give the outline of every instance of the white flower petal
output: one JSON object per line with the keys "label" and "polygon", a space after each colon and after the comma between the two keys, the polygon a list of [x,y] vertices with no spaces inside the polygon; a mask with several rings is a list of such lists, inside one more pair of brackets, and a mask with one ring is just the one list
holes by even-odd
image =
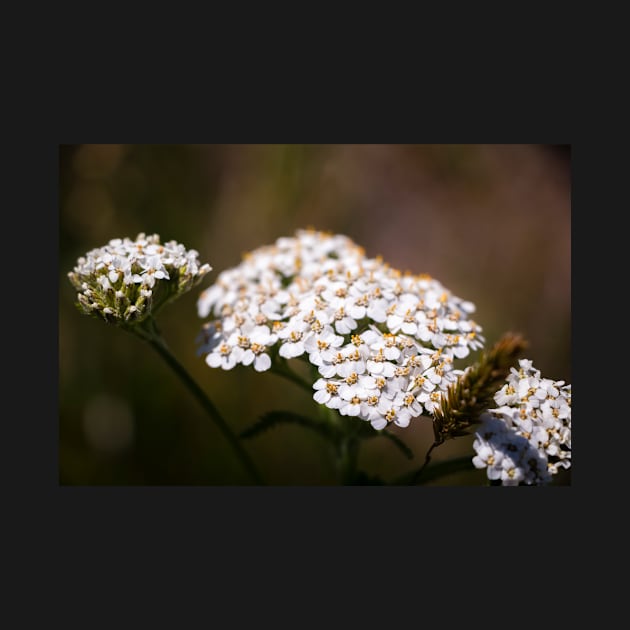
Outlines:
{"label": "white flower petal", "polygon": [[330,392],[329,394],[325,389],[320,389],[313,395],[313,399],[317,402],[321,404],[324,404],[330,400],[331,396]]}
{"label": "white flower petal", "polygon": [[254,369],[259,372],[268,370],[271,366],[271,361],[270,357],[266,354],[261,354],[256,357],[254,364]]}
{"label": "white flower petal", "polygon": [[216,368],[220,366],[222,361],[220,354],[212,353],[208,354],[205,358],[206,363],[211,367]]}
{"label": "white flower petal", "polygon": [[373,418],[370,422],[374,429],[380,430],[384,429],[387,425],[388,424],[386,419],[382,417],[379,417],[381,416]]}

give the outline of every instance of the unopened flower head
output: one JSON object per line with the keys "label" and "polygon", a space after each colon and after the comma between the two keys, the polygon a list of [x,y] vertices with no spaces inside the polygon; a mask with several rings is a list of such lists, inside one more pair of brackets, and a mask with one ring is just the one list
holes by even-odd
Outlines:
{"label": "unopened flower head", "polygon": [[427,275],[404,274],[376,258],[367,258],[363,249],[346,236],[300,229],[293,237],[281,237],[272,245],[259,248],[245,256],[241,264],[220,273],[215,283],[200,295],[197,314],[203,318],[210,317],[199,338],[201,352],[210,366],[230,369],[239,364],[252,365],[258,372],[272,368],[274,356],[305,359],[317,368],[318,376],[314,383],[314,399],[344,415],[358,416],[380,430],[392,422],[404,427],[425,411],[430,413],[439,402],[441,394],[463,371],[454,369],[454,361],[484,346],[480,326],[468,317],[474,310],[474,304],[455,297],[436,280]]}
{"label": "unopened flower head", "polygon": [[476,454],[472,461],[476,468],[487,468],[487,475],[490,480],[500,480],[502,485],[544,485],[549,483],[560,468],[569,468],[571,464],[571,385],[541,377],[540,371],[534,368],[531,360],[523,359],[519,361],[519,369],[513,368],[504,385],[495,395],[494,399],[498,406],[482,416],[482,422],[473,445]]}
{"label": "unopened flower head", "polygon": [[77,264],[68,275],[70,281],[77,291],[78,306],[82,312],[101,318],[108,322],[123,326],[132,326],[147,318],[165,304],[186,292],[199,283],[212,268],[207,264],[198,264],[198,251],[188,250],[174,240],[162,244],[157,234],[147,236],[141,232],[134,241],[128,238],[111,240],[103,247],[94,249],[78,259]]}

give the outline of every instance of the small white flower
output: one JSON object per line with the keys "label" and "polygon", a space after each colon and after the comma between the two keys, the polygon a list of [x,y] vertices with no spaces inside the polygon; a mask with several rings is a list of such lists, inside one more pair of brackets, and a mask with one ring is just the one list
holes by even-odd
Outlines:
{"label": "small white flower", "polygon": [[324,364],[324,359],[321,354],[328,351],[335,352],[344,342],[343,336],[335,334],[333,328],[329,325],[325,325],[319,329],[319,331],[308,336],[304,343],[304,347],[309,356],[309,361],[316,366],[320,366]]}
{"label": "small white flower", "polygon": [[505,384],[494,396],[497,405],[501,406],[505,405],[510,406],[516,403],[519,399],[517,392],[513,386],[509,384]]}
{"label": "small white flower", "polygon": [[308,323],[302,320],[296,318],[290,322],[277,333],[277,337],[282,341],[279,351],[279,355],[288,359],[300,356],[305,352],[304,340],[305,334],[309,329]]}
{"label": "small white flower", "polygon": [[367,400],[369,397],[378,395],[378,391],[376,388],[376,382],[374,378],[370,376],[360,376],[355,373],[351,373],[343,382],[339,387],[339,395],[347,405],[353,404],[356,409],[356,413],[345,412],[349,415],[359,415],[361,403]]}
{"label": "small white flower", "polygon": [[427,412],[431,414],[433,410],[439,407],[441,402],[441,392],[437,391],[430,392],[426,391],[422,391],[416,397],[418,402],[422,403]]}
{"label": "small white flower", "polygon": [[499,450],[493,448],[492,443],[479,438],[473,442],[473,447],[476,453],[472,460],[473,465],[477,468],[487,468],[487,475],[488,479],[493,480],[500,479],[503,470],[502,465],[503,453]]}
{"label": "small white flower", "polygon": [[272,334],[268,326],[256,326],[249,336],[250,345],[244,352],[240,361],[245,366],[249,365],[253,363],[254,369],[259,372],[268,370],[271,366],[271,359],[267,353],[267,348],[275,343],[277,336]]}
{"label": "small white flower", "polygon": [[243,353],[242,349],[237,346],[231,346],[226,343],[222,343],[206,356],[205,361],[211,367],[220,367],[225,370],[229,370],[236,366],[237,362],[242,358]]}
{"label": "small white flower", "polygon": [[328,309],[326,313],[331,320],[337,333],[342,334],[347,334],[352,332],[357,326],[356,320],[351,317],[346,313],[345,309],[342,305],[341,307]]}
{"label": "small white flower", "polygon": [[342,382],[337,381],[337,382],[324,379],[319,379],[314,383],[313,387],[316,391],[313,397],[316,402],[326,405],[330,408],[337,409],[343,404],[343,401],[338,394],[339,387]]}
{"label": "small white flower", "polygon": [[525,477],[525,475],[522,468],[509,457],[504,457],[501,462],[502,468],[500,478],[503,486],[517,486]]}

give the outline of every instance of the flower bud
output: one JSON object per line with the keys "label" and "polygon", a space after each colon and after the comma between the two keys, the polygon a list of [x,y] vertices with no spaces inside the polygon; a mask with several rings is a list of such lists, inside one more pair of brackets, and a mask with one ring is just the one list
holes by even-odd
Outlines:
{"label": "flower bud", "polygon": [[128,238],[111,240],[103,247],[92,250],[78,258],[76,266],[68,275],[69,280],[77,291],[77,305],[81,312],[101,318],[110,323],[126,327],[138,324],[150,316],[156,314],[157,310],[197,285],[212,268],[207,264],[199,265],[197,260],[198,254],[196,250],[187,250],[174,240],[162,245],[158,234],[148,236],[141,232],[134,241]]}

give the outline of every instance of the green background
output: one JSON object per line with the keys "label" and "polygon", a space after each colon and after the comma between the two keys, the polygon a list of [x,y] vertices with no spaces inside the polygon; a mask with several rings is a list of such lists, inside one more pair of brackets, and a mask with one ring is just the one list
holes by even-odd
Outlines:
{"label": "green background", "polygon": [[[196,353],[195,341],[202,322],[196,314],[196,299],[223,269],[239,264],[242,254],[307,226],[345,234],[364,247],[369,258],[380,255],[395,268],[432,275],[459,297],[472,301],[488,347],[506,331],[521,332],[531,344],[527,353],[544,377],[571,382],[571,243],[570,152],[567,145],[119,145],[84,144],[59,146],[59,481],[67,485],[244,485],[249,479],[222,436],[182,384],[149,346],[115,327],[79,313],[67,275],[80,255],[117,237],[135,237],[139,232],[158,233],[163,241],[174,239],[200,252],[200,260],[214,267],[202,284],[162,311],[158,320],[167,343],[238,433],[265,412],[281,408],[310,414],[315,404],[308,394],[280,377],[241,366],[229,372],[209,368]],[[283,426],[244,443],[270,485],[330,485],[338,481],[326,442],[301,427]],[[420,465],[433,437],[429,421],[421,418],[405,429],[392,429],[415,451],[411,463],[387,440],[370,440],[360,449],[360,469],[388,479]],[[472,453],[472,435],[450,441],[434,451],[433,462]],[[481,485],[487,481],[483,470],[444,477],[431,485]],[[570,471],[557,474],[556,485],[570,485]]]}

